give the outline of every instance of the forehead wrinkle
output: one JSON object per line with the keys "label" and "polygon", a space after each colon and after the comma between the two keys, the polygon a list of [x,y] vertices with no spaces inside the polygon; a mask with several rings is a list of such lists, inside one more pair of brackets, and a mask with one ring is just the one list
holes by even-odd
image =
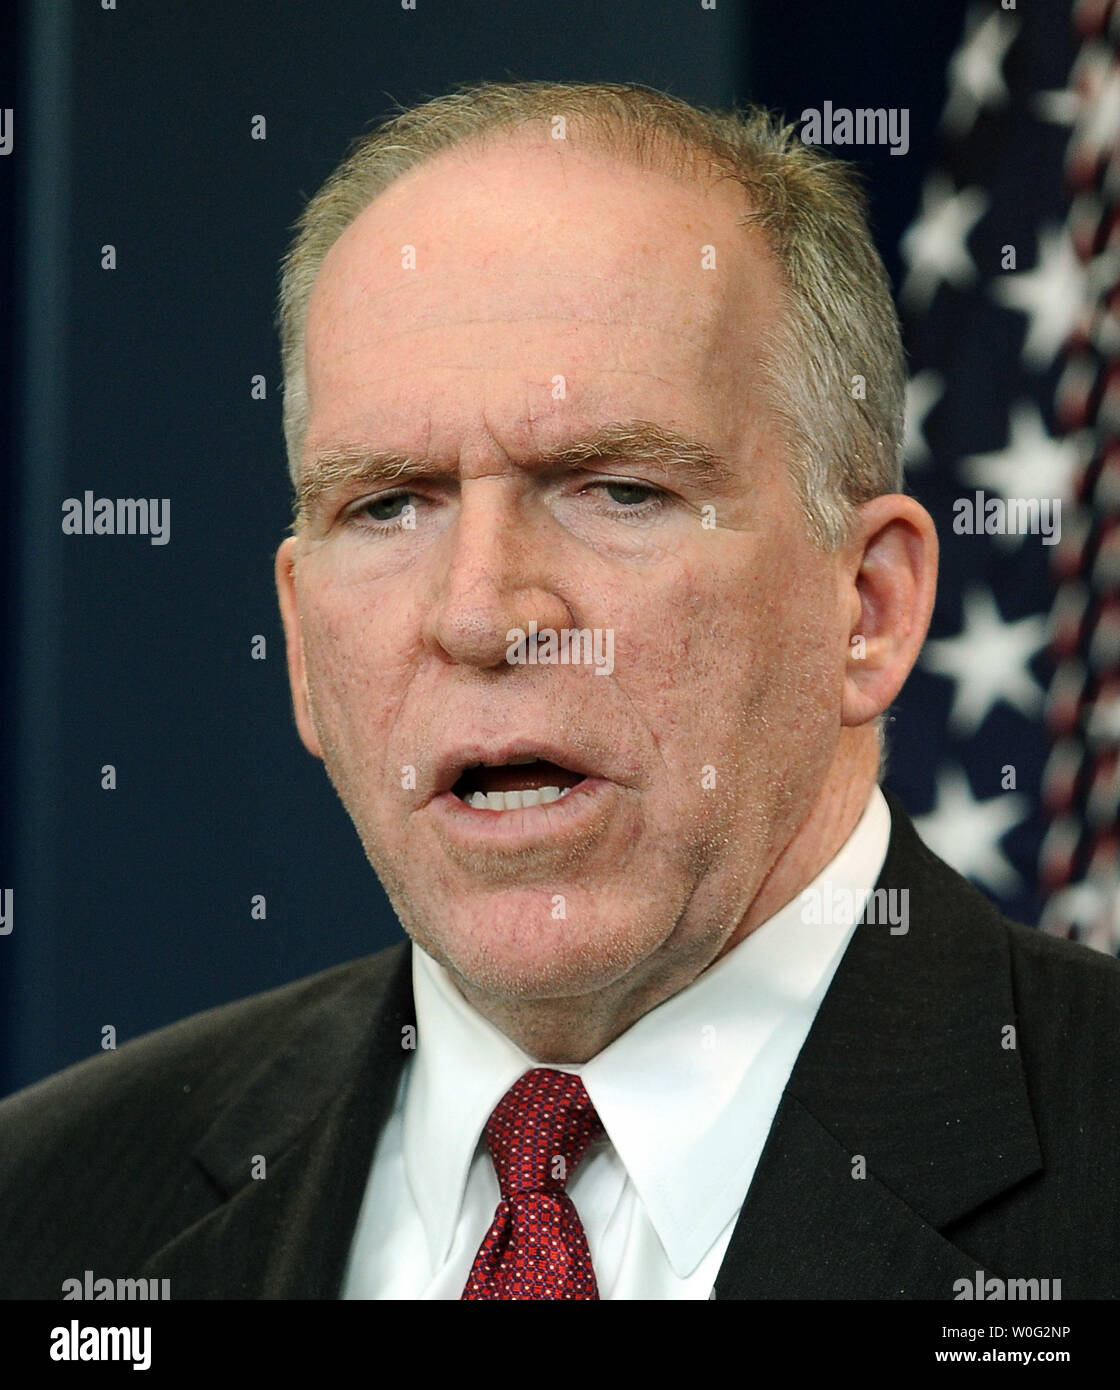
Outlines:
{"label": "forehead wrinkle", "polygon": [[[605,424],[585,437],[540,451],[517,466],[541,473],[588,467],[592,463],[636,461],[656,466],[669,481],[685,481],[697,487],[722,488],[736,480],[740,475],[709,447],[681,433],[649,421],[638,420]],[[437,475],[454,476],[458,466],[429,456],[372,449],[363,445],[342,444],[319,447],[303,472],[297,496],[299,516],[306,516],[326,493],[358,483],[366,485]]]}
{"label": "forehead wrinkle", "polygon": [[[589,271],[560,271],[529,265],[522,273],[516,267],[491,276],[483,272],[418,272],[375,288],[354,269],[335,266],[332,273],[317,277],[308,311],[309,342],[344,316],[397,309],[408,314],[404,324],[390,333],[394,338],[429,327],[546,320],[587,322],[609,327],[632,326],[671,335],[699,348],[711,347],[713,339],[749,338],[749,325],[738,321],[735,311],[743,298],[737,276],[708,282],[683,273],[647,275],[628,268],[625,275],[599,275]],[[586,284],[589,304],[569,303],[564,291]],[[656,316],[650,318],[637,293],[651,290],[657,297]],[[509,310],[495,312],[495,291]],[[604,286],[616,294],[603,294]]]}
{"label": "forehead wrinkle", "polygon": [[578,311],[537,313],[511,311],[507,313],[491,315],[437,317],[416,324],[417,315],[410,316],[410,325],[397,328],[384,337],[364,337],[347,350],[333,352],[336,359],[341,359],[383,344],[449,327],[495,324],[503,325],[536,322],[574,322],[582,324],[651,330],[671,337],[674,342],[682,342],[704,350],[711,347],[710,337],[698,338],[681,332],[678,322],[668,322],[663,318],[650,319],[595,317]]}
{"label": "forehead wrinkle", "polygon": [[[735,307],[742,295],[727,278],[697,280],[684,264],[668,266],[660,273],[650,274],[631,262],[621,273],[601,274],[589,269],[565,270],[527,258],[492,272],[485,268],[417,270],[404,277],[371,275],[366,265],[367,257],[354,250],[341,262],[332,258],[336,248],[331,248],[313,287],[308,308],[308,338],[321,312],[329,320],[337,318],[337,308],[330,309],[331,301],[344,294],[343,311],[377,309],[419,300],[419,314],[414,302],[407,312],[411,324],[435,314],[435,323],[499,322],[488,315],[446,319],[440,313],[444,305],[468,307],[473,300],[485,309],[496,291],[516,305],[536,302],[545,309],[540,313],[521,312],[516,318],[581,318],[610,325],[630,322],[626,312],[637,291],[653,291],[662,307],[667,294],[677,295],[681,302],[670,315],[663,312],[657,320],[632,320],[643,327],[665,327],[666,317],[675,329],[685,317],[693,319],[702,336],[688,339],[700,346],[717,326],[721,338],[730,331],[740,337],[744,325],[728,323],[728,310]],[[569,287],[587,286],[591,301],[605,317],[590,318],[578,307],[568,314],[549,309]],[[604,285],[620,295],[617,307],[601,294]],[[525,292],[512,294],[520,284],[528,287]],[[447,293],[438,300],[433,297],[444,287]],[[645,238],[648,234],[640,228],[635,235]],[[732,278],[741,277],[742,266]]]}
{"label": "forehead wrinkle", "polygon": [[[600,274],[590,270],[568,271],[526,262],[524,270],[515,264],[492,273],[474,269],[462,271],[442,269],[410,272],[408,279],[395,278],[376,290],[366,282],[360,284],[363,300],[374,303],[401,295],[415,294],[421,289],[449,281],[453,288],[461,284],[474,288],[490,286],[505,289],[514,281],[523,280],[536,285],[552,280],[565,281],[591,281],[616,286],[619,280],[618,275]],[[635,269],[628,269],[627,281],[661,290],[667,287],[684,286],[684,282],[676,277],[647,275]],[[327,292],[321,286],[329,283],[331,277],[323,273],[331,263],[325,261],[312,293],[317,301]]]}
{"label": "forehead wrinkle", "polygon": [[[503,369],[492,364],[453,362],[437,362],[418,367],[406,367],[394,372],[383,372],[378,374],[378,383],[399,381],[418,376],[426,378],[433,372],[456,372],[482,374],[489,374]],[[598,377],[635,377],[655,382],[670,389],[679,388],[680,382],[647,369],[606,366],[596,366],[593,374]],[[550,362],[544,370],[549,372],[555,364]],[[311,463],[319,456],[319,451],[315,451]],[[518,365],[524,367],[523,358]]]}

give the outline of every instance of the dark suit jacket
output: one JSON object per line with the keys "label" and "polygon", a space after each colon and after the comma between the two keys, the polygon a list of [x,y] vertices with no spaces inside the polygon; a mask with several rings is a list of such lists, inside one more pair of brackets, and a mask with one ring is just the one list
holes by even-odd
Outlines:
{"label": "dark suit jacket", "polygon": [[[1120,1040],[1120,962],[1011,923],[921,843],[897,800],[890,798],[894,826],[880,887],[909,890],[909,932],[893,936],[885,924],[858,927],[789,1080],[717,1281],[717,1298],[954,1298],[954,1282],[977,1275],[1061,1280],[1062,1298],[1120,1297],[1120,1099],[1116,1062]],[[169,1277],[171,1298],[336,1298],[378,1134],[391,1106],[405,1056],[401,1031],[414,1022],[408,945],[403,944],[286,987],[199,1015],[72,1067],[0,1104],[0,1296],[58,1298],[68,1277]],[[252,1177],[256,1155],[264,1155],[267,1177]]]}

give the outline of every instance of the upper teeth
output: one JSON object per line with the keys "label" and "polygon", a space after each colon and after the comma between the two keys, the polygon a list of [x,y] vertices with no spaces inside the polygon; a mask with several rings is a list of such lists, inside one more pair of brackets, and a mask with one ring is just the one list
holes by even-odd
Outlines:
{"label": "upper teeth", "polygon": [[552,802],[568,794],[571,788],[560,788],[553,786],[546,786],[541,788],[485,793],[478,791],[471,793],[466,802],[473,808],[500,811],[519,809]]}

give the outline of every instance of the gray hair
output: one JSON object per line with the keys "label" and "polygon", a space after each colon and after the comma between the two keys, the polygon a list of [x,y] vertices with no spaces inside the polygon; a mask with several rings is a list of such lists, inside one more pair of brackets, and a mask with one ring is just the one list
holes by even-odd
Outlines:
{"label": "gray hair", "polygon": [[545,132],[559,115],[587,142],[639,165],[689,177],[733,178],[748,192],[748,206],[740,223],[760,227],[783,273],[786,301],[784,321],[766,342],[764,369],[767,399],[789,449],[789,466],[812,539],[825,550],[837,547],[848,536],[856,505],[901,487],[905,366],[889,281],[869,233],[864,195],[853,168],[802,143],[795,127],[752,105],[729,113],[696,106],[641,86],[528,82],[475,84],[399,112],[359,139],[303,210],[282,267],[277,317],[284,375],[283,422],[292,482],[298,484],[308,413],[305,349],[306,314],[315,278],[331,246],[368,205],[395,180],[445,150],[536,127]]}

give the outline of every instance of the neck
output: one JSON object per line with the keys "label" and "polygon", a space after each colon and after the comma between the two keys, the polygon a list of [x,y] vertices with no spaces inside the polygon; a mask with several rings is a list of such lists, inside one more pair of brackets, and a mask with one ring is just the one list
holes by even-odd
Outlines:
{"label": "neck", "polygon": [[815,879],[845,844],[865,811],[872,791],[878,780],[879,752],[877,740],[869,744],[865,739],[853,740],[833,764],[829,775],[806,819],[775,860],[742,920],[719,953],[719,959],[792,900]]}

